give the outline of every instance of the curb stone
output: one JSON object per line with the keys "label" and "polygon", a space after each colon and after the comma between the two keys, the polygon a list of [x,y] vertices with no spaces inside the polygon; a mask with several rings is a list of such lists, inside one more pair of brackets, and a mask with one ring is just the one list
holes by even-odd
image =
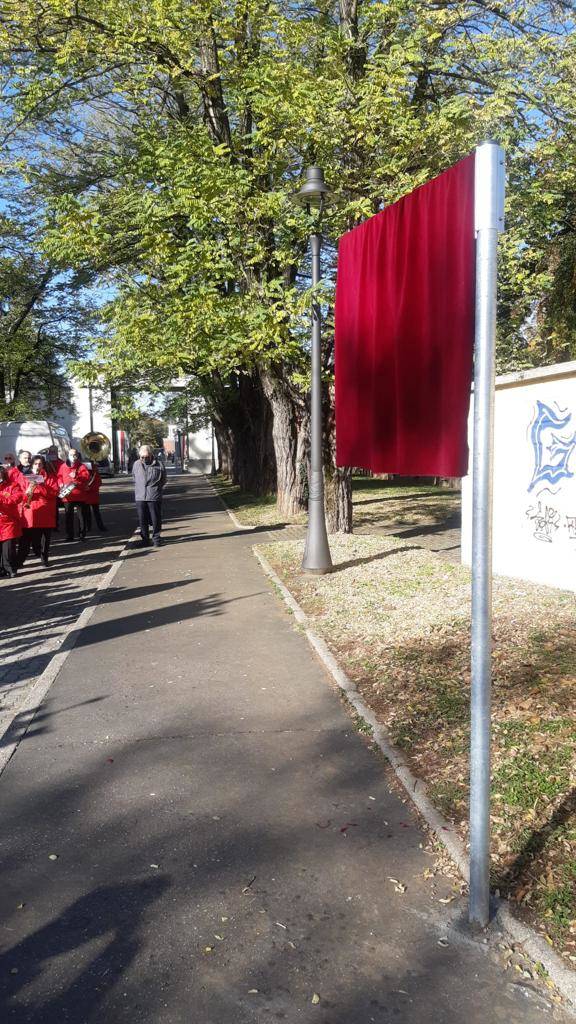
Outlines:
{"label": "curb stone", "polygon": [[[374,740],[392,767],[397,777],[429,827],[444,847],[464,879],[469,881],[469,859],[464,845],[455,832],[453,825],[439,813],[427,796],[425,783],[415,777],[401,751],[392,743],[386,730],[377,720],[373,712],[364,701],[356,687],[337,662],[324,640],[312,630],[306,614],[263,554],[254,545],[252,550],[266,575],[278,590],[297,621],[303,628],[308,641],[338,686],[358,713],[372,727]],[[512,913],[508,901],[499,899],[495,919],[510,939],[521,944],[530,958],[543,966],[552,981],[573,1012],[576,1008],[576,974],[535,930],[522,923]]]}
{"label": "curb stone", "polygon": [[208,476],[205,476],[206,481],[210,486],[221,503],[237,530],[246,531],[254,530],[256,528],[251,525],[243,524],[239,521],[234,512],[229,508],[224,499]]}
{"label": "curb stone", "polygon": [[[91,598],[78,617],[62,634],[58,651],[54,653],[45,669],[38,677],[23,703],[17,708],[0,736],[0,740],[5,740],[5,744],[0,751],[0,776],[32,725],[36,714],[69,655],[75,646],[83,629],[93,616],[104,592],[111,584],[122,563],[129,553],[131,540],[139,531],[135,530],[127,539],[97,587]],[[30,717],[21,723],[20,718],[28,713]]]}

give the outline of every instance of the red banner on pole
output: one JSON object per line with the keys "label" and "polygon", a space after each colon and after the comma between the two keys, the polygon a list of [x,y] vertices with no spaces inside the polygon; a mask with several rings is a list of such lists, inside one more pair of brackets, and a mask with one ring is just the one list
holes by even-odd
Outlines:
{"label": "red banner on pole", "polygon": [[464,476],[468,471],[467,421],[471,386],[475,309],[474,159],[472,155],[343,236],[340,240],[336,292],[336,435],[338,464],[403,475]]}

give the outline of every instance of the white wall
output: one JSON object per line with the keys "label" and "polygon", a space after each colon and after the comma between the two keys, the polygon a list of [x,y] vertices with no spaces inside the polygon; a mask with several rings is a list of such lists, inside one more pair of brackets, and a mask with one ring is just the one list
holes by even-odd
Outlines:
{"label": "white wall", "polygon": [[211,428],[205,428],[193,433],[189,433],[189,457],[188,468],[191,473],[196,474],[210,474],[212,471],[212,432]]}
{"label": "white wall", "polygon": [[[493,564],[495,573],[525,579],[576,592],[576,361],[540,369],[497,377],[495,397]],[[471,476],[462,480],[462,562],[471,563]],[[472,467],[472,408],[469,421],[470,465]]]}

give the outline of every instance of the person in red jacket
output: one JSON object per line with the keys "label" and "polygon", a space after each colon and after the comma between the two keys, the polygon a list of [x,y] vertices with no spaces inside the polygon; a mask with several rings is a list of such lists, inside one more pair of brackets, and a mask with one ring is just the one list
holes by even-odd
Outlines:
{"label": "person in red jacket", "polygon": [[58,448],[56,445],[52,445],[45,451],[45,455],[47,470],[50,475],[55,475],[57,476],[61,468],[64,464],[64,462],[60,457]]}
{"label": "person in red jacket", "polygon": [[100,532],[107,532],[107,529],[103,522],[100,510],[100,498],[101,476],[95,463],[92,463],[92,467],[90,471],[90,477],[85,500],[87,505],[88,515],[88,529],[91,529],[91,513],[93,512],[97,527]]}
{"label": "person in red jacket", "polygon": [[16,483],[20,481],[21,475],[16,463],[16,459],[14,453],[7,453],[4,457],[4,466],[8,472],[8,477],[10,481]]}
{"label": "person in red jacket", "polygon": [[[45,455],[48,475],[53,478],[58,482],[60,470],[64,463],[60,456],[59,450],[57,445],[52,445],[46,450]],[[59,532],[59,511],[63,506],[63,502],[57,496],[56,515],[56,523],[54,529],[55,532]]]}
{"label": "person in red jacket", "polygon": [[41,456],[35,456],[32,463],[32,476],[37,478],[24,483],[24,498],[21,509],[23,533],[18,546],[18,569],[24,564],[31,547],[36,557],[40,558],[42,565],[47,568],[49,555],[51,536],[56,524],[58,484],[57,478],[48,472],[45,459]]}
{"label": "person in red jacket", "polygon": [[66,539],[70,541],[74,540],[74,521],[75,509],[79,513],[79,539],[84,543],[89,525],[86,497],[88,484],[90,479],[90,472],[82,462],[81,454],[75,449],[70,449],[67,461],[60,468],[58,476],[60,487],[59,495],[63,502],[65,510],[65,519]]}
{"label": "person in red jacket", "polygon": [[0,576],[16,577],[17,573],[16,541],[22,534],[20,507],[23,497],[21,485],[10,480],[7,469],[0,465]]}

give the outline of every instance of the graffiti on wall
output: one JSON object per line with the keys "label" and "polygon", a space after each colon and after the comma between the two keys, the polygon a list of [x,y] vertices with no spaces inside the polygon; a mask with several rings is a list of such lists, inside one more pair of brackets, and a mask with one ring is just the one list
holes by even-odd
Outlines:
{"label": "graffiti on wall", "polygon": [[565,513],[557,506],[564,504],[554,499],[559,496],[564,482],[573,477],[576,464],[576,417],[568,409],[562,409],[555,403],[546,404],[538,399],[529,431],[529,436],[533,454],[533,474],[527,489],[537,499],[526,511],[526,516],[532,526],[534,539],[551,544],[558,535],[576,541],[576,507],[572,516]]}

